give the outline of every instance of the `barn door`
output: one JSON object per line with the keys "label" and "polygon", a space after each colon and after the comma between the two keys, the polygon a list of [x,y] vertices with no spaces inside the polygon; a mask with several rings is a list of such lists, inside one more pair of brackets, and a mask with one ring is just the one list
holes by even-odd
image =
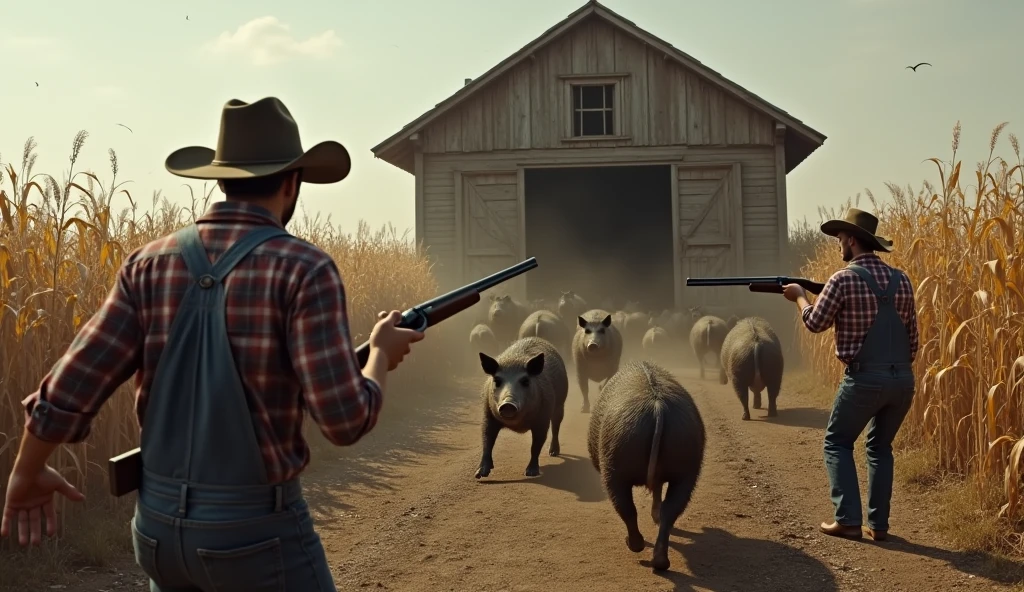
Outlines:
{"label": "barn door", "polygon": [[[522,229],[524,216],[517,172],[462,173],[456,172],[455,182],[458,220],[457,228],[462,237],[458,243],[461,253],[461,275],[463,284],[476,280],[513,265],[525,259]],[[525,299],[525,276],[520,276],[502,285],[497,291],[512,294],[519,299]]]}
{"label": "barn door", "polygon": [[716,166],[682,164],[676,166],[678,238],[677,306],[691,307],[700,304],[710,305],[727,303],[747,296],[736,292],[742,288],[685,287],[685,277],[712,277],[745,275],[743,260],[743,223],[740,166],[737,162]]}

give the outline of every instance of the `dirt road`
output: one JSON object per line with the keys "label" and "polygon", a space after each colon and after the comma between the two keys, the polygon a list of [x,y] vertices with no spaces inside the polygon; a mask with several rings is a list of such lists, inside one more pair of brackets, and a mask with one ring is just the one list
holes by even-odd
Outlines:
{"label": "dirt road", "polygon": [[[671,571],[657,574],[648,567],[656,528],[649,518],[650,497],[635,489],[642,530],[649,545],[637,555],[625,547],[625,529],[606,497],[587,455],[585,437],[589,415],[581,414],[579,389],[571,386],[559,459],[541,455],[541,477],[524,478],[530,437],[502,431],[494,451],[495,468],[488,479],[473,479],[480,455],[480,410],[476,397],[477,377],[446,393],[424,393],[387,404],[382,426],[353,449],[320,448],[304,483],[340,590],[507,591],[616,591],[685,590],[725,592],[873,590],[1012,590],[1009,580],[991,576],[991,564],[947,550],[925,525],[929,519],[921,498],[899,491],[895,494],[890,542],[846,541],[820,535],[815,526],[832,515],[821,453],[822,430],[828,415],[815,398],[783,385],[779,416],[770,422],[759,409],[748,423],[740,420],[741,407],[729,388],[698,377],[694,369],[680,369],[675,373],[696,398],[709,436],[704,469],[690,507],[677,523],[670,550]],[[122,573],[121,585],[92,583],[90,589],[137,590],[140,573]]]}

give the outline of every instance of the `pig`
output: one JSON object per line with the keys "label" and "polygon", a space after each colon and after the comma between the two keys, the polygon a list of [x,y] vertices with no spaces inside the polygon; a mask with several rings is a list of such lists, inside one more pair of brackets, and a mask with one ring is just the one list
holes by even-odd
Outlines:
{"label": "pig", "polygon": [[649,323],[649,327],[659,327],[665,330],[673,341],[681,341],[685,339],[692,324],[689,313],[666,310],[657,315],[652,314]]}
{"label": "pig", "polygon": [[718,357],[724,340],[731,327],[721,318],[713,316],[703,316],[696,321],[691,329],[689,337],[690,343],[700,368],[700,378],[705,379],[704,361],[707,353],[714,353]]}
{"label": "pig", "polygon": [[754,409],[761,409],[761,392],[767,388],[768,402],[768,417],[777,417],[777,399],[780,391],[784,367],[784,363],[781,341],[767,320],[760,317],[748,317],[738,322],[729,332],[722,345],[720,356],[720,384],[726,384],[731,380],[733,388],[743,407],[742,420],[750,420],[748,403],[750,391],[754,393],[753,405]]}
{"label": "pig", "polygon": [[648,328],[650,319],[649,315],[641,312],[625,312],[622,321],[621,330],[623,341],[626,347],[632,351],[641,347],[645,332]]}
{"label": "pig", "polygon": [[594,309],[577,317],[578,327],[572,341],[572,358],[577,380],[583,399],[582,413],[589,413],[589,381],[601,383],[607,380],[618,371],[622,353],[622,338],[620,332],[612,323],[612,317],[606,310]]}
{"label": "pig", "polygon": [[548,341],[535,337],[527,337],[515,341],[495,359],[481,352],[479,356],[485,376],[481,392],[483,407],[482,435],[483,451],[475,478],[487,477],[494,468],[492,453],[497,437],[503,427],[520,434],[530,431],[532,435],[531,456],[524,474],[529,477],[540,476],[539,456],[547,437],[549,425],[552,433],[549,456],[560,455],[559,431],[564,415],[564,406],[568,392],[568,375],[562,358]]}
{"label": "pig", "polygon": [[497,342],[494,334],[490,327],[485,324],[477,324],[472,329],[470,335],[470,343],[473,348],[488,354],[496,354],[499,350]]}
{"label": "pig", "polygon": [[[647,361],[633,361],[625,364],[605,385],[595,405],[588,427],[588,451],[594,468],[601,474],[604,488],[615,510],[627,528],[626,546],[636,554],[644,549],[645,541],[638,527],[632,488],[641,485],[652,493],[651,517],[659,529],[653,551],[653,569],[666,571],[670,566],[667,550],[670,531],[688,506],[702,470],[706,438],[704,422],[689,392],[666,369]],[[667,483],[668,487],[662,501],[662,486]]]}
{"label": "pig", "polygon": [[671,345],[670,337],[667,331],[660,327],[650,327],[644,335],[642,341],[642,346],[645,356],[653,359],[665,357]]}
{"label": "pig", "polygon": [[562,291],[559,297],[557,307],[557,311],[559,315],[567,324],[570,330],[574,330],[574,319],[587,310],[588,304],[584,299],[571,290],[568,291]]}
{"label": "pig", "polygon": [[550,342],[561,355],[566,355],[569,349],[571,334],[559,315],[547,310],[540,310],[529,315],[520,327],[518,334],[519,339],[531,336],[542,338]]}
{"label": "pig", "polygon": [[530,311],[527,306],[515,300],[508,294],[492,296],[490,307],[488,313],[488,323],[501,346],[505,347],[516,339],[519,329]]}

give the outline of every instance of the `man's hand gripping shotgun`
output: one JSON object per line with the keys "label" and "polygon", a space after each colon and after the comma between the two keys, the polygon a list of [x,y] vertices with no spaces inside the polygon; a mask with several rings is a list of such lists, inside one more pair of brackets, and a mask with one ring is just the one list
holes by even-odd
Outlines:
{"label": "man's hand gripping shotgun", "polygon": [[824,288],[824,284],[804,278],[781,276],[750,276],[745,277],[695,278],[686,278],[686,285],[695,287],[734,286],[747,285],[751,292],[783,294],[785,285],[792,284],[797,284],[801,286],[808,292],[818,296]]}
{"label": "man's hand gripping shotgun", "polygon": [[[402,317],[397,326],[422,332],[431,327],[477,304],[481,299],[481,293],[537,267],[536,257],[531,258],[462,287],[417,305],[403,312]],[[121,496],[138,488],[142,473],[141,448],[137,448],[108,460],[109,491],[115,496]],[[356,348],[355,352],[360,368],[364,367],[368,360],[370,348],[368,340]]]}

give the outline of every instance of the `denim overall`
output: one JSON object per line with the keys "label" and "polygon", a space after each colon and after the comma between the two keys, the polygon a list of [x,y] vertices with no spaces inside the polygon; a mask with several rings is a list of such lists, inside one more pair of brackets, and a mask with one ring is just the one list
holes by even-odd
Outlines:
{"label": "denim overall", "polygon": [[150,592],[225,592],[336,591],[322,545],[315,530],[298,478],[278,484],[269,483],[243,387],[235,366],[226,326],[224,277],[261,242],[289,234],[279,227],[258,226],[243,236],[212,266],[194,224],[176,233],[178,248],[187,265],[191,281],[173,321],[156,372],[145,413],[141,439],[143,473],[134,517],[131,522],[136,561],[150,579]]}
{"label": "denim overall", "polygon": [[843,379],[840,383],[824,438],[824,459],[831,487],[831,498],[835,508],[835,520],[839,525],[862,526],[862,510],[858,479],[853,457],[853,446],[863,429],[870,423],[865,442],[869,489],[867,527],[877,531],[888,531],[893,477],[892,443],[912,404],[915,386],[908,333],[895,305],[895,295],[901,279],[901,272],[895,268],[884,293],[869,271],[858,265],[851,264],[847,267],[863,279],[877,298],[878,312],[854,361],[847,366]]}

